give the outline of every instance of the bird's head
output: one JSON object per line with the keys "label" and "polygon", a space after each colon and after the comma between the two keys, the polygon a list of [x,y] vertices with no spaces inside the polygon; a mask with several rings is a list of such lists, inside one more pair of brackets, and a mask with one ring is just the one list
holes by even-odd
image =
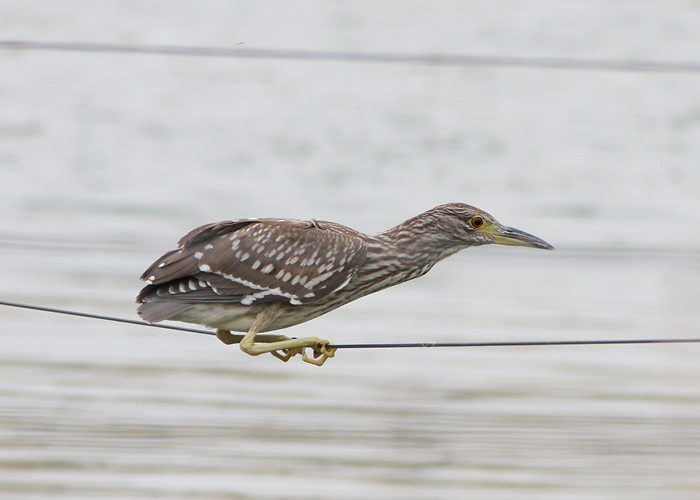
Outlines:
{"label": "bird's head", "polygon": [[447,236],[462,248],[493,243],[502,245],[521,246],[551,250],[555,248],[545,241],[533,235],[517,229],[500,224],[493,216],[475,207],[462,203],[451,203],[436,207],[422,215],[427,216],[427,220],[434,219],[432,230],[438,230]]}

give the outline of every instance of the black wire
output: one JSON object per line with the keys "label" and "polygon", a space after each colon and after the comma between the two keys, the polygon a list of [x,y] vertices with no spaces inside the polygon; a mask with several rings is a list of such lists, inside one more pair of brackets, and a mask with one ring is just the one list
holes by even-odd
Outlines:
{"label": "black wire", "polygon": [[578,58],[543,57],[512,57],[434,54],[365,53],[330,51],[275,49],[256,49],[236,47],[205,47],[162,45],[135,45],[77,42],[49,42],[0,40],[0,49],[17,50],[39,50],[112,53],[135,53],[140,54],[261,59],[272,59],[320,61],[386,63],[451,66],[475,66],[608,71],[672,73],[700,73],[700,62],[631,61],[627,60],[602,60]]}
{"label": "black wire", "polygon": [[467,343],[457,342],[413,343],[377,343],[355,344],[329,344],[326,348],[351,349],[378,348],[422,348],[445,347],[494,347],[517,346],[555,346],[578,345],[596,345],[619,344],[655,344],[678,343],[700,343],[700,338],[689,338],[687,339],[633,339],[611,340],[585,340],[563,341],[526,341],[504,342],[489,342]]}
{"label": "black wire", "polygon": [[[640,339],[549,341],[493,342],[445,342],[423,343],[369,343],[347,344],[329,344],[326,348],[341,349],[397,348],[465,347],[549,346],[586,345],[639,344],[699,343],[700,338],[678,338],[674,339]],[[4,301],[0,301],[0,305],[19,308],[95,319],[130,324],[210,335],[216,334],[212,331],[149,323],[141,321],[73,311],[61,309]],[[269,342],[278,340],[278,336],[263,335],[261,340]]]}
{"label": "black wire", "polygon": [[215,332],[206,330],[194,329],[191,328],[149,323],[143,321],[120,318],[101,315],[72,311],[54,308],[38,306],[4,301],[0,301],[0,305],[61,314],[103,320],[145,326],[182,331],[191,332],[202,334],[215,335]]}

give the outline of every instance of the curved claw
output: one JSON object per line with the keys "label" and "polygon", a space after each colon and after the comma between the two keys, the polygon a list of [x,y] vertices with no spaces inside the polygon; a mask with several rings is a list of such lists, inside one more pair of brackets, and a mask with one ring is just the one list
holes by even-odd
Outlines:
{"label": "curved claw", "polygon": [[292,357],[298,354],[302,354],[303,348],[300,347],[295,348],[283,349],[279,351],[271,351],[270,354],[284,362],[286,362]]}
{"label": "curved claw", "polygon": [[335,348],[328,348],[328,342],[326,341],[324,342],[320,342],[315,345],[311,347],[313,351],[313,358],[308,358],[304,348],[302,358],[303,361],[317,366],[320,366],[324,364],[326,360],[334,356],[337,349]]}

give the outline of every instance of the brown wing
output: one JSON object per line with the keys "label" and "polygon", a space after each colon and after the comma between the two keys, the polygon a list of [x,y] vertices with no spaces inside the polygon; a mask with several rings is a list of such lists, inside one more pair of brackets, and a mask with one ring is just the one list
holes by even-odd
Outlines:
{"label": "brown wing", "polygon": [[343,287],[354,275],[366,257],[366,246],[361,234],[347,227],[330,222],[261,219],[229,221],[211,224],[195,229],[179,241],[179,249],[169,252],[151,266],[141,277],[149,283],[136,298],[142,305],[138,312],[147,321],[160,321],[198,303],[236,303],[248,305],[276,300],[284,300],[296,305],[309,303],[318,300]]}

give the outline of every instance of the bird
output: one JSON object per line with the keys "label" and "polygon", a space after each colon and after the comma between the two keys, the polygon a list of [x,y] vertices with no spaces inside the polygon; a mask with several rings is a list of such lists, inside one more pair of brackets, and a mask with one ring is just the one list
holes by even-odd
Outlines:
{"label": "bird", "polygon": [[254,356],[269,353],[284,361],[300,353],[304,361],[320,366],[336,353],[329,341],[315,337],[291,338],[281,335],[258,335],[309,321],[364,296],[425,275],[438,262],[463,249],[488,244],[510,245],[552,250],[553,246],[534,235],[501,224],[490,214],[465,203],[449,203],[432,208],[392,228],[374,235],[365,234],[338,223],[320,220],[261,218],[236,219],[203,225],[181,237],[176,249],[166,253],[152,264],[140,277],[146,284],[137,297],[137,314],[148,323],[171,320],[202,325],[215,329],[217,337],[226,344],[238,343],[244,352]]}

